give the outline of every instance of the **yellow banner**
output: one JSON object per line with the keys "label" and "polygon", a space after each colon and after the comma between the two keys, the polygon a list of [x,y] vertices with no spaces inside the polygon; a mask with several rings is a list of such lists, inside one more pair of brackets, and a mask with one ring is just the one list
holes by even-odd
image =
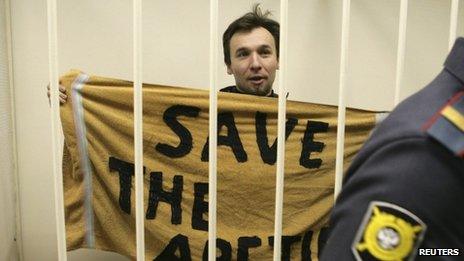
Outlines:
{"label": "yellow banner", "polygon": [[[113,251],[135,259],[135,213],[132,82],[86,75],[76,70],[60,78],[71,97],[60,110],[65,139],[63,166],[65,197],[67,244],[69,250],[85,247]],[[143,92],[144,197],[146,260],[202,260],[207,253],[208,181],[208,117],[209,97],[208,91],[186,88],[144,84]],[[274,228],[277,118],[277,99],[230,93],[219,93],[218,102],[217,244],[219,260],[271,260]],[[333,203],[337,121],[337,107],[288,101],[287,108],[282,253],[283,260],[317,260],[320,242],[324,241],[324,231]],[[346,113],[345,168],[346,169],[374,126],[375,112],[348,109]]]}

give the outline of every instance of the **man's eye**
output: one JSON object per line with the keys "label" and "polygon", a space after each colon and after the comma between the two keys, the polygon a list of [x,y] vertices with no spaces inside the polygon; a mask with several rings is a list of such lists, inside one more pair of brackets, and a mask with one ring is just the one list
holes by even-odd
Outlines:
{"label": "man's eye", "polygon": [[244,57],[248,55],[248,53],[246,52],[239,52],[238,54],[237,52],[237,57]]}
{"label": "man's eye", "polygon": [[261,53],[261,55],[270,55],[271,53],[271,51],[269,50],[262,50]]}

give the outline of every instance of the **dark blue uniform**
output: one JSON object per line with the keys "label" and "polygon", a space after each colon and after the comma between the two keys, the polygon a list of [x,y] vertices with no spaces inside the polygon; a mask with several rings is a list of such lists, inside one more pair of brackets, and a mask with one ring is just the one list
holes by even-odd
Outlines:
{"label": "dark blue uniform", "polygon": [[401,103],[394,110],[376,129],[361,150],[347,172],[343,188],[334,208],[330,222],[331,232],[321,260],[420,260],[424,259],[441,260],[464,260],[464,38],[460,38],[456,42],[445,63],[443,71],[426,87]]}

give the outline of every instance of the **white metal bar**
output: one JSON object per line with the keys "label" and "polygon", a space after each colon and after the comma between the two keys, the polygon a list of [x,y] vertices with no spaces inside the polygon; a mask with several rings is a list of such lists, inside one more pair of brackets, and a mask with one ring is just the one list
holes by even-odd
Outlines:
{"label": "white metal bar", "polygon": [[210,0],[210,49],[209,72],[209,82],[210,86],[209,101],[209,178],[208,217],[208,260],[212,261],[216,260],[216,246],[217,230],[216,226],[217,208],[217,68],[218,46],[218,0]]}
{"label": "white metal bar", "polygon": [[15,95],[13,81],[14,83],[13,68],[12,41],[11,22],[11,0],[5,0],[6,36],[7,57],[8,61],[8,79],[10,91],[10,97],[11,101],[10,105],[11,111],[12,136],[13,162],[13,173],[15,193],[15,214],[16,212],[15,221],[15,233],[16,249],[18,256],[19,260],[24,260],[23,252],[22,239],[22,231],[21,216],[20,205],[19,188],[18,165],[17,152],[16,121],[15,99]]}
{"label": "white metal bar", "polygon": [[137,260],[145,260],[144,224],[144,207],[143,196],[144,192],[143,181],[143,119],[142,92],[142,79],[143,75],[142,62],[142,0],[133,0],[133,53],[134,93],[134,146],[135,168],[136,219],[136,248]]}
{"label": "white metal bar", "polygon": [[404,69],[405,52],[406,42],[407,21],[408,11],[408,0],[401,0],[400,6],[399,25],[398,40],[397,55],[396,78],[395,91],[394,104],[395,106],[399,103],[400,99],[400,95],[402,84]]}
{"label": "white metal bar", "polygon": [[275,209],[273,259],[275,261],[281,261],[281,249],[282,227],[283,200],[284,184],[285,162],[285,129],[286,107],[286,103],[287,67],[287,45],[288,35],[287,31],[288,25],[288,0],[280,0],[280,37],[279,44],[280,48],[279,53],[280,53],[279,62],[279,87],[278,110],[277,150],[276,181]]}
{"label": "white metal bar", "polygon": [[449,42],[449,50],[451,50],[453,46],[454,42],[456,38],[457,32],[458,15],[459,7],[459,0],[452,0],[451,4],[450,23]]}
{"label": "white metal bar", "polygon": [[337,136],[336,159],[335,185],[334,192],[335,201],[341,189],[343,177],[343,167],[344,151],[345,129],[346,97],[346,89],[347,59],[346,57],[347,55],[349,39],[350,19],[350,0],[343,0],[342,32],[341,41],[340,75],[339,78],[339,94]]}
{"label": "white metal bar", "polygon": [[60,142],[60,123],[58,90],[59,86],[58,66],[57,25],[57,9],[56,0],[47,0],[48,13],[47,17],[48,23],[48,38],[49,60],[49,75],[51,94],[51,114],[52,142],[53,164],[54,184],[55,212],[57,236],[58,260],[62,261],[67,259],[66,246],[65,223],[63,189],[62,168],[60,162],[59,148]]}

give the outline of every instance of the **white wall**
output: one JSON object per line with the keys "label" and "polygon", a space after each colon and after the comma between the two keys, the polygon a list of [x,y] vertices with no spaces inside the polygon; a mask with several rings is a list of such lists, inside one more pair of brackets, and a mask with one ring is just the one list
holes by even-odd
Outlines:
{"label": "white wall", "polygon": [[4,1],[0,1],[0,12],[1,16],[0,23],[0,211],[0,260],[13,261],[17,259],[17,249],[15,241],[16,210],[15,205],[14,159],[13,138],[13,129],[11,103],[9,79],[9,71],[7,41],[7,22],[4,14],[6,14],[5,10],[6,6]]}
{"label": "white wall", "polygon": [[46,97],[43,91],[47,81],[47,68],[46,25],[45,14],[46,10],[45,1],[12,1],[12,28],[14,81],[15,93],[15,105],[17,120],[17,134],[18,164],[21,214],[24,250],[25,260],[32,260],[36,257],[40,260],[55,260],[54,237],[53,201],[52,197],[53,187],[52,179],[50,127]]}
{"label": "white wall", "polygon": [[[12,6],[15,102],[17,126],[22,230],[25,260],[55,260],[56,252],[53,201],[53,190],[49,106],[44,92],[48,81],[46,0],[14,0]],[[202,88],[208,88],[209,34],[209,0],[178,0],[172,1],[152,0],[144,2],[144,78],[146,82]],[[75,67],[91,74],[128,79],[132,79],[132,32],[131,1],[125,0],[61,0],[58,5],[59,15],[59,64],[61,73]],[[289,8],[289,67],[288,71],[290,99],[330,104],[337,104],[342,0],[291,0]],[[393,102],[399,5],[399,0],[352,0],[352,23],[350,39],[348,82],[348,105],[355,107],[384,110],[391,109]],[[417,90],[432,79],[439,71],[447,53],[450,0],[410,0],[410,7],[403,98]],[[240,0],[220,0],[219,29],[222,34],[228,23],[250,9],[252,1]],[[104,253],[97,255],[87,251],[69,253],[70,260],[118,260],[117,256]],[[218,47],[221,51],[218,63],[220,87],[233,84],[233,77],[226,75],[222,59],[222,47]],[[264,8],[273,10],[277,20],[279,16],[279,0],[261,1]],[[459,31],[464,34],[463,22],[464,3],[461,3]]]}

